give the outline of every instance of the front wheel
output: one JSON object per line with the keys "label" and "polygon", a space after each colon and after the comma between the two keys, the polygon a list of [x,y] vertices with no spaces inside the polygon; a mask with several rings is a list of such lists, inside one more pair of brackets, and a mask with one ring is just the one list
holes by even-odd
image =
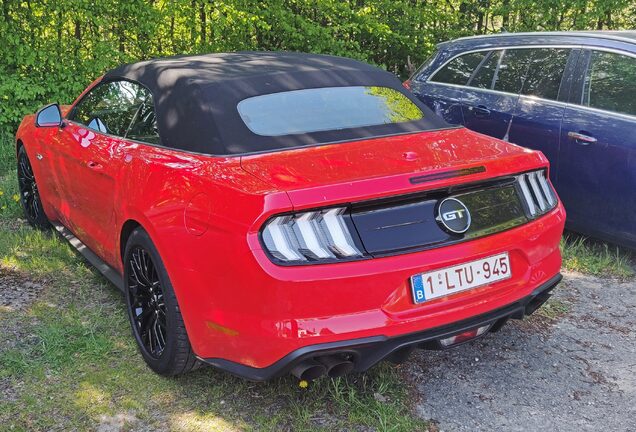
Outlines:
{"label": "front wheel", "polygon": [[199,366],[190,344],[186,330],[170,280],[158,252],[147,233],[142,228],[136,228],[130,236],[126,245],[124,260],[125,293],[128,312],[133,334],[144,360],[152,370],[159,374],[169,376],[185,373]]}
{"label": "front wheel", "polygon": [[49,228],[50,224],[43,210],[38,188],[31,164],[24,146],[20,146],[17,157],[18,161],[17,169],[20,198],[20,202],[26,219],[33,227],[43,230]]}

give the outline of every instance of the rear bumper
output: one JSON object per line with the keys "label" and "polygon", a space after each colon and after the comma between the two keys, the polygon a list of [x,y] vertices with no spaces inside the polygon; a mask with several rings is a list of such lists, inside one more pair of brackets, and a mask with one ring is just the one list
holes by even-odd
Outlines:
{"label": "rear bumper", "polygon": [[[284,267],[273,264],[260,249],[225,255],[212,266],[210,257],[205,254],[197,255],[200,260],[189,263],[191,270],[182,270],[173,274],[173,286],[188,290],[177,294],[194,352],[202,359],[220,359],[258,370],[269,368],[287,356],[304,348],[355,340],[381,340],[409,335],[458,323],[498,310],[529,296],[559,272],[561,265],[559,245],[565,217],[564,209],[560,206],[548,214],[529,223],[489,236],[441,248],[374,259],[332,264]],[[412,275],[448,267],[504,253],[509,253],[512,278],[417,304],[413,300],[410,279]]]}
{"label": "rear bumper", "polygon": [[385,359],[397,362],[403,361],[413,349],[442,349],[439,340],[485,325],[491,325],[489,332],[497,331],[510,319],[522,319],[537,310],[550,296],[551,292],[562,279],[561,274],[557,274],[535,289],[526,297],[490,312],[447,325],[394,337],[376,336],[305,346],[294,351],[267,367],[257,368],[220,358],[200,358],[203,362],[238,376],[255,381],[264,381],[288,374],[297,365],[306,360],[331,354],[346,355],[354,362],[354,371],[363,372]]}

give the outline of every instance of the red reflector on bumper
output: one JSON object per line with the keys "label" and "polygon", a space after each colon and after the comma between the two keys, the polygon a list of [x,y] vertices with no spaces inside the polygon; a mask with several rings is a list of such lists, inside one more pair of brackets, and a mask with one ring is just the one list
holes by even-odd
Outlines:
{"label": "red reflector on bumper", "polygon": [[463,342],[473,339],[487,332],[491,326],[490,324],[474,329],[446,338],[438,340],[443,347],[447,347]]}

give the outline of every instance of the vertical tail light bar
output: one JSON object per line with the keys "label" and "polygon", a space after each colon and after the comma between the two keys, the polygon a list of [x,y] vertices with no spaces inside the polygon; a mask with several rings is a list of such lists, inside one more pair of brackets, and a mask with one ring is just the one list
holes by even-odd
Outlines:
{"label": "vertical tail light bar", "polygon": [[291,216],[282,217],[273,219],[267,226],[268,239],[270,240],[270,245],[268,248],[272,254],[277,258],[286,261],[306,261],[306,258],[299,253],[299,247],[293,244],[290,229]]}
{"label": "vertical tail light bar", "polygon": [[552,188],[548,182],[545,175],[538,175],[538,180],[540,184],[545,197],[547,198],[549,207],[551,208],[555,205],[557,201],[556,196]]}
{"label": "vertical tail light bar", "polygon": [[338,254],[343,257],[353,257],[362,255],[360,251],[356,246],[342,216],[346,209],[341,208],[339,209],[332,209],[325,212],[322,217],[323,226],[323,230],[328,236],[330,240],[330,247]]}
{"label": "vertical tail light bar", "polygon": [[363,255],[345,221],[346,208],[334,208],[321,211],[315,211],[275,217],[266,224],[262,231],[262,239],[266,249],[276,260],[282,263],[297,264],[305,264],[323,261],[329,261],[362,257]]}
{"label": "vertical tail light bar", "polygon": [[298,241],[301,245],[300,252],[312,259],[326,259],[335,257],[327,247],[323,237],[319,235],[319,230],[316,221],[320,216],[320,212],[310,212],[298,215],[295,217],[293,226],[294,232]]}
{"label": "vertical tail light bar", "polygon": [[525,174],[518,177],[518,182],[521,189],[524,200],[527,206],[531,217],[536,216],[537,212],[536,207],[528,186]]}
{"label": "vertical tail light bar", "polygon": [[518,175],[517,179],[523,200],[526,204],[529,218],[535,218],[546,213],[557,205],[557,197],[547,178],[547,173],[544,169]]}
{"label": "vertical tail light bar", "polygon": [[531,185],[533,193],[536,199],[540,209],[543,213],[547,208],[547,204],[539,185],[537,180],[537,176],[541,174],[538,172],[533,172],[528,174],[529,181]]}

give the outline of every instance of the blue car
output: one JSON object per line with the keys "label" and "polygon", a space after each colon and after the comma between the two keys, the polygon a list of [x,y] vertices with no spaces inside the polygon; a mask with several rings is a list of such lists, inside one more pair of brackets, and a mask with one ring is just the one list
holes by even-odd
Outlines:
{"label": "blue car", "polygon": [[569,229],[636,249],[636,31],[608,32],[561,32],[513,33],[463,38],[438,44],[438,51],[406,83],[420,99],[449,122],[526,147],[542,151],[551,162],[551,178],[567,210],[567,225]]}

